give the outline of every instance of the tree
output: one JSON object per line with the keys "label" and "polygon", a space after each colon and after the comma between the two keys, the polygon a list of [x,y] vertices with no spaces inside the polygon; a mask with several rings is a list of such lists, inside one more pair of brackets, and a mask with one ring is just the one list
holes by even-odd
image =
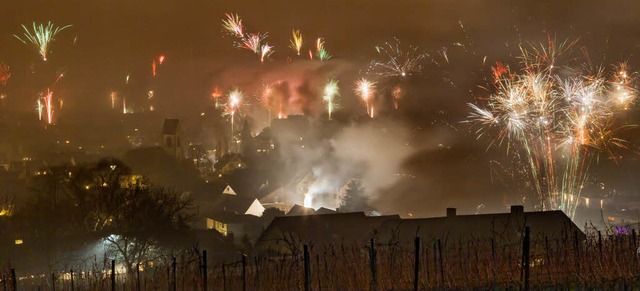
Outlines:
{"label": "tree", "polygon": [[342,212],[371,211],[371,209],[368,204],[367,198],[364,193],[364,189],[359,181],[355,179],[348,181],[346,193],[342,199],[339,209]]}
{"label": "tree", "polygon": [[[17,213],[22,230],[26,230],[31,241],[44,243],[40,247],[51,257],[65,251],[77,248],[79,244],[98,241],[107,243],[115,256],[126,264],[129,271],[137,264],[154,258],[154,251],[170,245],[175,242],[174,237],[184,237],[189,218],[184,211],[189,207],[191,200],[183,195],[151,185],[145,181],[132,182],[131,170],[119,160],[105,159],[95,164],[76,166],[64,166],[43,170],[43,175],[37,177],[32,185],[33,195]],[[65,243],[64,247],[59,245]]]}

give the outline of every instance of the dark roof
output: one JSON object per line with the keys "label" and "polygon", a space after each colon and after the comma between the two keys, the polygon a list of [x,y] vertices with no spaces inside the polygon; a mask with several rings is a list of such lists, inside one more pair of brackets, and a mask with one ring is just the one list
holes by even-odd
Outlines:
{"label": "dark roof", "polygon": [[177,134],[179,126],[179,119],[165,119],[164,121],[163,130],[163,134],[173,135]]}
{"label": "dark roof", "polygon": [[383,223],[378,230],[377,240],[382,243],[392,243],[395,239],[399,243],[411,243],[414,237],[418,236],[424,241],[433,241],[440,239],[445,245],[447,241],[466,241],[480,239],[494,239],[504,244],[511,242],[518,241],[523,233],[525,226],[530,226],[531,237],[554,239],[571,238],[577,233],[580,239],[584,239],[586,235],[561,211],[547,211],[543,212],[518,212],[475,215],[458,215],[447,217],[396,220]]}
{"label": "dark roof", "polygon": [[233,224],[240,223],[244,224],[253,223],[259,223],[260,218],[252,215],[239,214],[227,211],[211,211],[213,212],[204,213],[205,217],[221,222],[229,224]]}
{"label": "dark roof", "polygon": [[287,212],[286,216],[292,216],[311,215],[316,214],[316,211],[312,208],[308,208],[298,204],[296,204],[292,206],[292,208]]}
{"label": "dark roof", "polygon": [[235,195],[221,194],[215,204],[215,209],[220,210],[227,211],[239,214],[244,214],[255,200],[255,199],[240,197]]}
{"label": "dark roof", "polygon": [[258,248],[263,250],[288,247],[288,244],[282,244],[284,236],[294,241],[294,243],[307,243],[311,245],[333,244],[338,246],[342,244],[361,243],[365,243],[371,236],[374,231],[385,221],[401,219],[397,215],[389,216],[367,216],[362,212],[355,212],[351,213],[341,213],[317,215],[291,216],[287,216],[275,217],[272,222],[262,235],[258,242]]}
{"label": "dark roof", "polygon": [[334,210],[333,210],[323,207],[321,207],[314,212],[317,214],[333,214],[338,212]]}

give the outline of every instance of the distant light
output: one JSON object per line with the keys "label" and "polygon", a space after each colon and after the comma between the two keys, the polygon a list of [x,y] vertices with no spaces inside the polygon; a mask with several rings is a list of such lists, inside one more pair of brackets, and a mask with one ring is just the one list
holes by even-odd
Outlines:
{"label": "distant light", "polygon": [[87,185],[85,187],[86,190],[90,189],[90,187],[91,186]]}
{"label": "distant light", "polygon": [[19,245],[23,244],[23,240],[21,239],[16,239],[15,241],[15,245]]}
{"label": "distant light", "polygon": [[68,144],[71,142],[68,140],[66,140],[65,143]]}
{"label": "distant light", "polygon": [[206,114],[203,112],[199,115],[204,116]]}
{"label": "distant light", "polygon": [[238,167],[241,167],[243,165],[239,164],[238,163]]}

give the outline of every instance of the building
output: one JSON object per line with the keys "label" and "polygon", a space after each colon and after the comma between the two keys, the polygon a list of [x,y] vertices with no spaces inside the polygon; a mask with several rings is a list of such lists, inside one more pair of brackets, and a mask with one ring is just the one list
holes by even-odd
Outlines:
{"label": "building", "polygon": [[179,119],[165,119],[164,121],[162,135],[162,146],[169,154],[173,156],[177,159],[184,159],[184,153],[182,137],[182,130],[181,125]]}
{"label": "building", "polygon": [[561,211],[525,212],[523,206],[512,206],[509,213],[473,215],[457,215],[454,208],[447,209],[447,216],[443,217],[412,219],[402,219],[398,216],[366,216],[363,212],[276,217],[258,240],[256,247],[259,251],[269,251],[279,253],[293,253],[299,251],[304,243],[311,246],[328,245],[339,247],[343,245],[366,245],[372,237],[378,244],[386,246],[403,246],[410,249],[417,235],[426,244],[440,242],[444,248],[457,246],[471,242],[483,241],[492,242],[499,246],[520,247],[525,227],[529,226],[532,239],[573,241],[576,237],[579,241],[584,241],[587,236]]}

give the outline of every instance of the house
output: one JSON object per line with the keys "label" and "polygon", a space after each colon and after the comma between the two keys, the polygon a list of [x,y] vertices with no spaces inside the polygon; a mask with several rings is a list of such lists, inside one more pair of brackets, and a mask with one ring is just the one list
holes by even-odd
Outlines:
{"label": "house", "polygon": [[182,130],[181,125],[179,119],[165,119],[164,121],[162,135],[162,145],[165,150],[171,155],[178,159],[184,159],[184,152],[182,142]]}
{"label": "house", "polygon": [[411,247],[416,236],[420,237],[425,244],[440,240],[444,248],[458,246],[463,243],[483,241],[494,242],[499,246],[520,247],[525,227],[529,227],[532,239],[537,240],[572,240],[576,238],[580,241],[586,240],[585,234],[561,211],[525,212],[523,206],[512,206],[509,213],[484,214],[480,215],[457,215],[454,208],[447,209],[447,216],[443,217],[412,219],[401,219],[398,215],[386,216],[366,216],[363,212],[288,216],[275,218],[259,239],[256,248],[262,251],[270,251],[280,253],[296,253],[304,243],[311,246],[330,245],[338,247],[342,245],[355,244],[364,246],[372,237],[379,245]]}
{"label": "house", "polygon": [[238,244],[242,244],[245,239],[249,241],[246,243],[252,244],[256,241],[263,229],[260,218],[252,215],[239,214],[222,211],[212,211],[214,212],[205,213],[206,229],[216,231],[234,243]]}
{"label": "house", "polygon": [[365,245],[382,223],[391,219],[391,221],[400,219],[398,215],[382,216],[367,216],[362,212],[354,212],[352,213],[343,213],[308,215],[275,217],[272,222],[260,237],[256,245],[257,251],[283,253],[294,253],[300,250],[303,244],[308,244],[312,246],[326,246],[331,245],[336,246],[356,244]]}
{"label": "house", "polygon": [[489,241],[493,240],[497,245],[519,245],[526,226],[530,227],[530,232],[532,239],[548,240],[573,238],[575,236],[582,241],[586,239],[585,234],[561,211],[543,211],[525,212],[523,206],[513,205],[509,213],[503,213],[472,215],[457,215],[455,208],[448,208],[446,217],[407,219],[387,221],[378,227],[377,241],[382,244],[389,244],[410,245],[415,237],[419,236],[423,242],[433,242],[440,240],[444,247],[480,240]]}

